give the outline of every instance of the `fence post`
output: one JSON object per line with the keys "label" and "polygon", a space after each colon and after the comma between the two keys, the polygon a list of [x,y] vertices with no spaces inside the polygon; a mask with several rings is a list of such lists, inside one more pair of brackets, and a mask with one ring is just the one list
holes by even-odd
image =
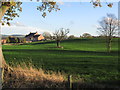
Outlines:
{"label": "fence post", "polygon": [[72,75],[68,75],[68,86],[69,90],[72,90]]}

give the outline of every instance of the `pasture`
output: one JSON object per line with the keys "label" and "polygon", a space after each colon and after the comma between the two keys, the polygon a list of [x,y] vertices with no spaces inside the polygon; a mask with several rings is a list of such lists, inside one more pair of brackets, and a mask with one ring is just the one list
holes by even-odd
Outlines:
{"label": "pasture", "polygon": [[47,41],[37,42],[21,45],[3,45],[3,52],[6,60],[10,65],[15,66],[23,62],[29,63],[30,61],[34,66],[36,68],[41,68],[47,71],[49,70],[50,71],[60,72],[66,75],[66,76],[69,74],[73,75],[74,82],[75,81],[79,81],[81,77],[82,78],[87,82],[90,83],[94,83],[94,82],[98,83],[111,84],[111,83],[116,85],[117,83],[120,79],[120,74],[118,71],[118,51],[119,53],[118,46],[118,39],[113,39],[112,44],[112,49],[111,53],[106,52],[106,47],[105,40],[101,38],[95,38],[91,39],[77,39],[65,40],[61,42],[61,46],[65,47],[63,48],[56,48],[56,44],[55,41]]}

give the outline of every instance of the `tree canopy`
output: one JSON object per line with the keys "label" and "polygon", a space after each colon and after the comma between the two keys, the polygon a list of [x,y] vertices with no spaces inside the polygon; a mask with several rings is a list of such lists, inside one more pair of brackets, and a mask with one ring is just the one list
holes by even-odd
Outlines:
{"label": "tree canopy", "polygon": [[[2,8],[3,9],[7,8],[6,12],[3,12],[1,13],[5,15],[1,15],[0,18],[2,18],[2,24],[3,26],[6,22],[7,25],[10,25],[10,21],[14,19],[12,18],[19,17],[19,12],[22,12],[22,7],[21,6],[22,2],[20,0],[16,1],[18,0],[14,1],[16,0],[1,0],[0,3],[0,13]],[[58,6],[57,2],[56,2],[53,0],[36,0],[36,1],[41,3],[39,4],[41,5],[37,6],[37,11],[38,9],[41,13],[42,11],[42,15],[45,19],[46,13],[46,12],[50,12],[54,10],[56,11],[60,10],[59,6]],[[101,0],[91,0],[90,4],[91,2],[93,5],[93,7],[102,7]],[[107,3],[108,8],[109,7],[112,7],[113,3]],[[33,0],[29,0],[31,1]],[[41,1],[43,2],[40,2]]]}
{"label": "tree canopy", "polygon": [[[5,15],[1,15],[2,20],[2,24],[3,26],[6,22],[7,25],[10,25],[10,21],[14,19],[12,18],[19,17],[19,12],[22,12],[22,7],[21,6],[22,2],[18,1],[15,2],[14,0],[1,0],[0,2],[1,6],[0,4],[0,12]],[[41,13],[42,11],[42,16],[45,18],[47,10],[49,13],[54,10],[56,11],[60,10],[57,4],[55,3],[57,2],[45,0],[44,1],[42,0],[42,3],[41,1],[39,6],[37,6],[37,11],[38,9]],[[6,8],[7,9],[6,12],[2,12],[1,10],[5,9]],[[37,0],[38,3],[40,0]],[[29,0],[31,1],[33,0]]]}

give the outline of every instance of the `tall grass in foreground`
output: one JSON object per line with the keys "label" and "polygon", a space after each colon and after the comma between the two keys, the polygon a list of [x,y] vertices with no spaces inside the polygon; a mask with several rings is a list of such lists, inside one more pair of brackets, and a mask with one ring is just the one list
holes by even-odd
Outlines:
{"label": "tall grass in foreground", "polygon": [[62,74],[58,73],[53,73],[55,72],[49,73],[50,72],[45,72],[41,69],[37,70],[39,69],[34,68],[31,66],[28,67],[28,66],[24,64],[22,65],[23,66],[19,65],[16,67],[12,67],[13,70],[11,71],[5,71],[4,79],[3,88],[59,88],[57,87],[62,88],[64,87],[64,82],[65,80]]}

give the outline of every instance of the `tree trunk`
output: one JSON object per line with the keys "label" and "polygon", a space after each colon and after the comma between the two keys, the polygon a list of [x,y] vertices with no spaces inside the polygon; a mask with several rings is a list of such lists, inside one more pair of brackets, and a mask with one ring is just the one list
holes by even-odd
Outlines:
{"label": "tree trunk", "polygon": [[110,52],[111,52],[111,44],[112,38],[109,37],[107,40],[107,51]]}
{"label": "tree trunk", "polygon": [[0,46],[0,72],[1,76],[0,74],[1,77],[0,77],[2,80],[3,83],[4,71],[5,70],[7,70],[8,72],[9,67],[6,63],[5,59],[4,58],[2,50],[2,46]]}
{"label": "tree trunk", "polygon": [[[3,56],[2,50],[2,46],[1,44],[0,46],[0,58],[1,56],[0,60],[1,64],[0,62],[0,67],[5,67],[3,66],[7,63],[6,62]],[[5,12],[11,7],[3,6],[0,8],[0,20],[1,22],[3,15],[4,17]],[[1,43],[1,41],[0,39],[0,45]]]}
{"label": "tree trunk", "polygon": [[60,41],[57,41],[57,46],[59,49],[60,45]]}
{"label": "tree trunk", "polygon": [[[0,68],[2,81],[3,83],[4,70],[8,69],[7,70],[9,69],[9,66],[7,65],[3,55],[1,42],[1,38],[0,40]],[[1,24],[2,17],[3,17],[5,13],[10,7],[6,6],[2,6],[1,8],[0,6],[0,22]],[[0,25],[0,27],[1,27],[1,26]]]}
{"label": "tree trunk", "polygon": [[2,50],[2,46],[0,46],[0,68],[5,67],[6,63],[5,59],[4,58]]}
{"label": "tree trunk", "polygon": [[0,22],[5,13],[10,7],[6,6],[2,6],[1,8],[0,6]]}

